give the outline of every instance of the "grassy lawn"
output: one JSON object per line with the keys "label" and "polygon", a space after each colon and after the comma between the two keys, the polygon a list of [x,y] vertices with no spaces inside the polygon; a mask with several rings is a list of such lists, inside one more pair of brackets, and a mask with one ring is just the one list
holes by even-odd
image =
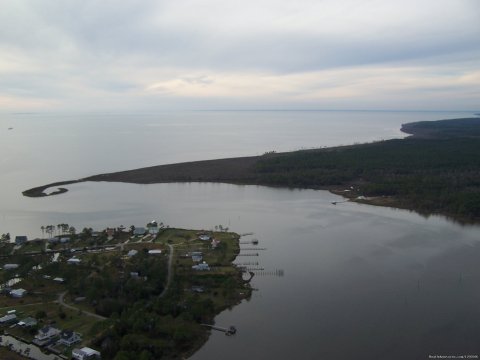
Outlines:
{"label": "grassy lawn", "polygon": [[27,359],[14,352],[9,350],[6,348],[2,346],[0,346],[0,359],[5,360],[23,360]]}

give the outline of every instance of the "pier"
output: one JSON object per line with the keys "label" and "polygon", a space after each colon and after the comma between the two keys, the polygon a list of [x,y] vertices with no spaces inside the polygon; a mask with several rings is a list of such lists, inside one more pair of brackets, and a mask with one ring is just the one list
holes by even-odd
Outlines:
{"label": "pier", "polygon": [[237,331],[237,330],[234,325],[227,328],[213,325],[207,324],[201,324],[202,326],[209,327],[210,329],[219,331],[224,332],[226,336],[234,335]]}

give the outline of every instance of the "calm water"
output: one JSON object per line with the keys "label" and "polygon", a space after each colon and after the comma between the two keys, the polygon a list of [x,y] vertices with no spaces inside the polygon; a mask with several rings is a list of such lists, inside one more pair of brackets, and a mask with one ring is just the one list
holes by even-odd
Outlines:
{"label": "calm water", "polygon": [[208,343],[192,359],[405,359],[426,359],[428,354],[451,355],[480,354],[480,266],[480,227],[460,227],[440,217],[424,218],[411,212],[344,203],[335,206],[330,203],[339,198],[325,191],[275,189],[265,187],[202,183],[149,185],[86,183],[72,185],[69,192],[60,196],[42,199],[23,198],[19,192],[30,186],[102,172],[177,161],[257,154],[270,150],[282,151],[304,147],[344,144],[402,136],[398,130],[402,122],[471,116],[467,114],[423,113],[284,112],[233,113],[177,113],[135,117],[123,116],[60,116],[20,115],[3,117],[0,121],[0,137],[2,181],[0,212],[0,232],[41,236],[40,226],[66,222],[77,227],[91,226],[97,229],[118,225],[141,225],[154,218],[173,226],[208,229],[220,224],[240,233],[252,231],[266,250],[257,258],[239,257],[239,262],[257,261],[267,270],[284,269],[284,277],[255,277],[253,283],[256,290],[251,300],[219,315],[216,320],[221,325],[235,324],[240,332],[232,338],[214,332]]}

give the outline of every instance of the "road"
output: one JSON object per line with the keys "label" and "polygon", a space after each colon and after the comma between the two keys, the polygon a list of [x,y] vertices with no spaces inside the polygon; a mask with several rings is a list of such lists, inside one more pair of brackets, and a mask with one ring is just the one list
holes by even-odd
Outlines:
{"label": "road", "polygon": [[75,311],[82,311],[83,314],[96,318],[100,320],[106,320],[107,318],[97,314],[87,311],[83,310],[67,304],[64,301],[64,297],[67,293],[67,291],[64,292],[59,294],[56,302],[62,306]]}
{"label": "road", "polygon": [[171,283],[172,275],[172,269],[173,257],[174,249],[172,245],[168,244],[167,244],[169,248],[169,256],[167,274],[167,282],[162,292],[159,296],[160,299],[162,297],[166,294]]}

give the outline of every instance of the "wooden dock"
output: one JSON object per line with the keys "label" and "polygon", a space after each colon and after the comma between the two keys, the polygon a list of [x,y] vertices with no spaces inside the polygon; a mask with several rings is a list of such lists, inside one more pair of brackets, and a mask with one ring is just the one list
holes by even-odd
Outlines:
{"label": "wooden dock", "polygon": [[201,324],[202,326],[209,327],[210,329],[219,331],[224,332],[226,336],[234,335],[237,331],[237,330],[234,325],[227,328],[209,324]]}

